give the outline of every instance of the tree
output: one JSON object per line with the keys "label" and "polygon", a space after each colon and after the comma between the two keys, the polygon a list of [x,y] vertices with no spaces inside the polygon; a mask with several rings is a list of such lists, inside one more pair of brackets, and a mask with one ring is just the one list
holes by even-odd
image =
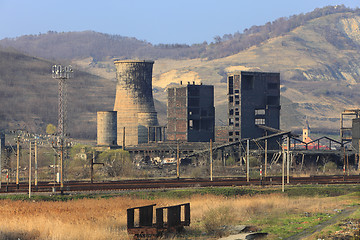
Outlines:
{"label": "tree", "polygon": [[104,163],[104,168],[103,168],[106,174],[107,174],[111,177],[124,176],[131,176],[133,169],[133,165],[129,152],[120,149],[118,150],[108,150],[101,153],[98,157],[97,161],[103,163]]}
{"label": "tree", "polygon": [[51,135],[55,134],[57,130],[56,126],[55,126],[52,124],[48,124],[46,128],[46,133],[50,135]]}

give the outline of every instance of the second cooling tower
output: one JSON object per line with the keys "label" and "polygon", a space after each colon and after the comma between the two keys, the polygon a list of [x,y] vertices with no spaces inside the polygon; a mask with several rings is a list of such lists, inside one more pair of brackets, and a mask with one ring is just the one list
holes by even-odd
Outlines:
{"label": "second cooling tower", "polygon": [[117,141],[118,145],[123,146],[123,141],[125,138],[125,145],[135,145],[148,142],[149,137],[148,128],[152,126],[158,126],[157,114],[155,110],[152,91],[152,72],[154,61],[120,60],[115,60],[117,84],[116,87],[116,96],[114,108],[114,111],[117,111]]}

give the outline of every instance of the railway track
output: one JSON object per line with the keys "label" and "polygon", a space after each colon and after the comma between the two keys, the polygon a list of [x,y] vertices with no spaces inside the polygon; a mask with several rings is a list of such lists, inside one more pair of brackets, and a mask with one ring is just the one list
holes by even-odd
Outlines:
{"label": "railway track", "polygon": [[[261,179],[251,179],[248,183],[245,177],[231,178],[214,178],[212,182],[208,179],[195,179],[191,178],[169,179],[137,180],[110,181],[104,182],[96,182],[92,183],[83,181],[75,181],[65,182],[62,190],[57,182],[55,185],[53,182],[39,182],[37,186],[32,186],[32,192],[56,192],[60,191],[64,192],[110,190],[130,190],[153,189],[182,188],[205,187],[245,186],[250,185],[282,185],[282,177],[275,176]],[[288,185],[309,184],[360,184],[360,175],[343,176],[336,175],[334,176],[321,176],[299,177],[291,177]],[[0,189],[0,193],[7,194],[5,193],[28,192],[29,188],[28,183],[20,183],[18,186],[13,183],[5,184],[3,183]],[[287,179],[285,177],[285,184]]]}

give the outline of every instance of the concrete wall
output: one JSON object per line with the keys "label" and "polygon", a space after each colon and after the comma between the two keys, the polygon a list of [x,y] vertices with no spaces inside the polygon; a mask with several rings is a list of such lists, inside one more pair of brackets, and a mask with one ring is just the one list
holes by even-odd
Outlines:
{"label": "concrete wall", "polygon": [[117,112],[113,111],[101,111],[97,112],[97,144],[100,145],[112,146],[117,144]]}
{"label": "concrete wall", "polygon": [[118,145],[123,145],[123,130],[125,126],[125,145],[136,145],[142,143],[146,143],[148,138],[148,126],[158,126],[157,114],[155,110],[152,91],[152,69],[154,62],[150,61],[124,60],[116,60],[114,63],[116,67],[117,86],[116,87],[116,97],[114,107],[114,111],[117,111],[117,129],[118,127],[117,141]]}

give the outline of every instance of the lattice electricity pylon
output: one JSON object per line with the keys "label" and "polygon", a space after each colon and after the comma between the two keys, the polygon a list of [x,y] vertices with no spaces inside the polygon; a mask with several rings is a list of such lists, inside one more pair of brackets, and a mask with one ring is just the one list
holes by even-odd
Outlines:
{"label": "lattice electricity pylon", "polygon": [[63,139],[66,135],[66,128],[67,108],[67,85],[66,80],[70,78],[73,72],[72,68],[73,67],[69,66],[64,67],[60,65],[54,65],[52,68],[52,77],[58,79],[59,87],[58,111],[58,135]]}

